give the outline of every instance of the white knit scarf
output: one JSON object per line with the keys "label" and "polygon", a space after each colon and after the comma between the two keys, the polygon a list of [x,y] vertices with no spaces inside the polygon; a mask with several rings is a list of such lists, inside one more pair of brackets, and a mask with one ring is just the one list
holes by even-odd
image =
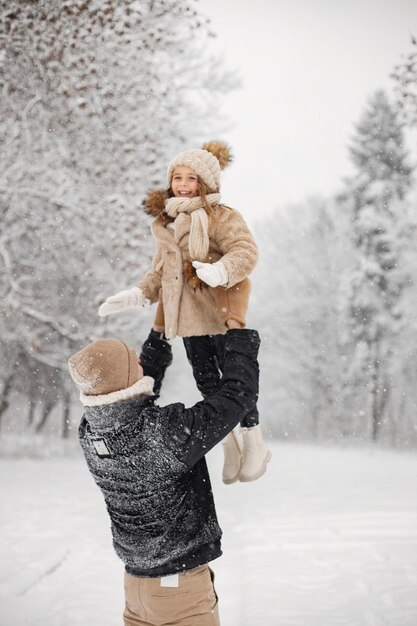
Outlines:
{"label": "white knit scarf", "polygon": [[[191,221],[188,246],[191,259],[196,260],[205,261],[209,250],[208,223],[208,217],[201,196],[190,198],[173,197],[166,200],[165,205],[165,211],[169,216],[174,218],[174,236],[176,243],[179,243],[181,227],[181,218],[177,222],[177,217],[183,213],[191,216]],[[215,206],[219,204],[220,198],[220,193],[207,194],[206,199],[211,206]]]}

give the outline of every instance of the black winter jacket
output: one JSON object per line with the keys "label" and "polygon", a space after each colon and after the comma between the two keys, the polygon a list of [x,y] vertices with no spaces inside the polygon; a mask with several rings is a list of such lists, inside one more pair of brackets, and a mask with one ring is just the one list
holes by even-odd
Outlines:
{"label": "black winter jacket", "polygon": [[258,392],[258,369],[257,356],[260,342],[257,331],[245,329],[227,331],[224,372],[221,387],[218,392],[188,409],[179,403],[163,407],[153,406],[154,397],[146,397],[87,408],[80,424],[79,438],[91,473],[103,493],[111,520],[114,548],[130,574],[145,577],[159,577],[190,569],[217,558],[221,553],[221,530],[218,524],[209,476],[204,455],[224,437],[256,404]]}

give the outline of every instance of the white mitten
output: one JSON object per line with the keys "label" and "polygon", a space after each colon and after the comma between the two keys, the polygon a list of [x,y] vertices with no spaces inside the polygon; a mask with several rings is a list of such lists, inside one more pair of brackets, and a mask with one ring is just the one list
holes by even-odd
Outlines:
{"label": "white mitten", "polygon": [[200,262],[198,261],[193,261],[192,264],[196,271],[197,275],[201,280],[207,284],[212,287],[223,286],[227,285],[228,281],[228,275],[223,264],[220,260],[213,264]]}
{"label": "white mitten", "polygon": [[103,317],[130,308],[140,308],[149,303],[149,301],[145,296],[142,290],[138,286],[130,289],[121,291],[114,295],[109,297],[99,308],[98,312],[99,316]]}

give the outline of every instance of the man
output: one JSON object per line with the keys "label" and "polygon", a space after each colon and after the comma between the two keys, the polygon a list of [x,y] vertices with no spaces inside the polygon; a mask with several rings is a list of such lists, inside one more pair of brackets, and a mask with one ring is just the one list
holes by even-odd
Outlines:
{"label": "man", "polygon": [[111,521],[114,549],[125,565],[125,599],[124,626],[160,626],[167,624],[181,626],[219,626],[217,599],[213,584],[214,576],[207,563],[221,555],[221,530],[218,524],[207,467],[204,455],[226,436],[256,404],[258,392],[258,366],[257,357],[260,341],[257,331],[246,329],[236,329],[227,331],[224,372],[220,390],[190,408],[178,403],[163,407],[155,406],[151,373],[157,380],[170,358],[170,345],[152,333],[143,346],[141,357],[145,374],[132,347],[116,339],[103,339],[92,343],[69,359],[70,374],[81,392],[80,399],[86,408],[79,429],[79,437],[89,469],[103,493]]}

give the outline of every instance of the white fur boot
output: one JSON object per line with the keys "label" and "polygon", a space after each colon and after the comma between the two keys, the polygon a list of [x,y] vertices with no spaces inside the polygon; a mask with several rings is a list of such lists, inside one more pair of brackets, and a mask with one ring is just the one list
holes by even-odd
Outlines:
{"label": "white fur boot", "polygon": [[225,484],[231,484],[239,480],[239,473],[241,468],[242,454],[241,445],[237,436],[233,430],[222,441],[224,456],[224,462],[222,478]]}
{"label": "white fur boot", "polygon": [[243,455],[241,468],[239,478],[240,482],[247,482],[256,480],[262,476],[266,471],[268,463],[271,457],[271,453],[267,446],[263,440],[260,426],[258,425],[248,428],[241,428],[241,432],[243,436]]}

